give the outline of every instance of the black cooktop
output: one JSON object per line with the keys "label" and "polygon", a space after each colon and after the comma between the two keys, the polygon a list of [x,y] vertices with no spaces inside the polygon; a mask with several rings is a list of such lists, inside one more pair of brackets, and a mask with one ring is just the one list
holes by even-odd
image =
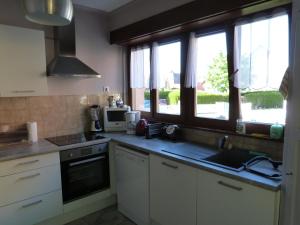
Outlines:
{"label": "black cooktop", "polygon": [[88,133],[81,133],[69,135],[59,136],[48,138],[45,139],[47,140],[54,144],[58,146],[62,146],[75,144],[82,143],[90,141],[103,139],[106,138],[102,136],[98,133],[90,132],[86,132]]}

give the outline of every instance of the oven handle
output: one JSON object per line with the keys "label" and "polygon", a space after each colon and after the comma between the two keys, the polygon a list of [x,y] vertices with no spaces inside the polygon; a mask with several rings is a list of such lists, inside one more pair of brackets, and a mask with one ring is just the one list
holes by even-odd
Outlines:
{"label": "oven handle", "polygon": [[101,156],[92,158],[84,160],[83,160],[76,162],[70,163],[69,166],[71,167],[87,163],[92,162],[99,160],[104,159],[107,157],[105,156]]}

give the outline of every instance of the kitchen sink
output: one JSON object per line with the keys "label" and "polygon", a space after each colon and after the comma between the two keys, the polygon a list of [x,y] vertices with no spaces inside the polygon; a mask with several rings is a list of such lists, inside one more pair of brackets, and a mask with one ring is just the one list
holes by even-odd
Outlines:
{"label": "kitchen sink", "polygon": [[244,167],[244,163],[246,163],[253,158],[257,156],[257,155],[250,152],[251,151],[237,149],[234,149],[230,150],[223,150],[217,153],[216,154],[206,158],[204,160],[212,164],[215,164],[224,168],[236,171],[242,171]]}

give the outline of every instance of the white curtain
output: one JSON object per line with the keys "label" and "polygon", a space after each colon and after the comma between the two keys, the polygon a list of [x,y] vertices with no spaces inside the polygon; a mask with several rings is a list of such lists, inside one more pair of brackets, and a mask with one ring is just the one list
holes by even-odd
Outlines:
{"label": "white curtain", "polygon": [[235,26],[234,51],[234,83],[235,87],[242,89],[248,88],[253,90],[268,89],[278,89],[285,71],[288,66],[288,17],[286,13],[284,15],[281,11],[280,14],[276,13],[272,18],[264,18],[260,17],[259,20],[249,23],[239,24]]}
{"label": "white curtain", "polygon": [[147,55],[146,56],[147,52],[146,52],[144,47],[136,47],[138,48],[133,48],[131,49],[130,68],[130,87],[133,88],[149,88],[149,75],[146,74],[149,72],[149,68],[147,68],[147,64],[145,63]]}
{"label": "white curtain", "polygon": [[154,42],[152,45],[151,65],[150,85],[150,90],[159,88],[159,83],[160,85],[159,79],[160,75],[159,77],[159,46],[157,42]]}
{"label": "white curtain", "polygon": [[185,83],[185,87],[188,88],[195,88],[196,86],[197,65],[197,39],[194,32],[193,31],[190,35],[189,42],[187,59],[186,72]]}

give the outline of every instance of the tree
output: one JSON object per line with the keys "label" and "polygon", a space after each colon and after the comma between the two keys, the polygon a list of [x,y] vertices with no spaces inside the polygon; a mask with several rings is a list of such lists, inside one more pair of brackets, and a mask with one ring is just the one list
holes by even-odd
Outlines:
{"label": "tree", "polygon": [[208,81],[212,88],[221,93],[228,93],[229,91],[229,80],[228,75],[227,58],[221,51],[218,56],[217,56],[213,59],[213,63],[209,66],[207,82]]}

